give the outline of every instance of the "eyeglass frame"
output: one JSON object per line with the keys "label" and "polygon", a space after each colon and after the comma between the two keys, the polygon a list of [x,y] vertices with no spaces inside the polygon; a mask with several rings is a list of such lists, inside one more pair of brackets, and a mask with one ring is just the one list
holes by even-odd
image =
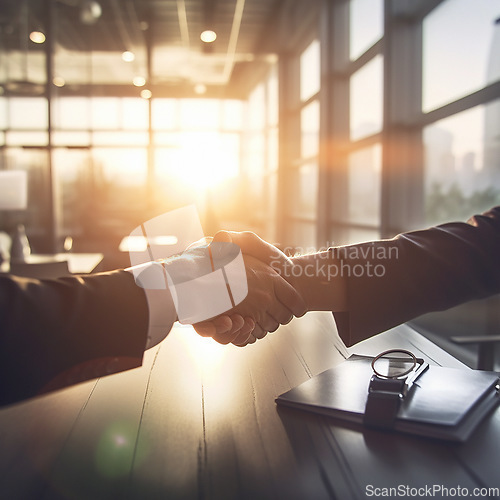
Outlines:
{"label": "eyeglass frame", "polygon": [[[379,354],[372,360],[371,365],[373,372],[368,388],[368,393],[364,417],[364,422],[366,426],[387,429],[393,429],[398,411],[403,400],[408,394],[416,380],[428,369],[429,365],[424,359],[418,358],[410,351],[403,349],[389,349]],[[411,368],[403,372],[393,376],[381,374],[375,367],[376,362],[385,356],[392,353],[404,354],[409,356],[413,362]]]}

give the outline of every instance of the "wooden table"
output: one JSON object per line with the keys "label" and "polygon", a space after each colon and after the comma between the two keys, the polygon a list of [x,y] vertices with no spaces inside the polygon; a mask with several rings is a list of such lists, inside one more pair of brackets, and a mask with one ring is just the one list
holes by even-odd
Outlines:
{"label": "wooden table", "polygon": [[[447,487],[467,489],[471,496],[475,488],[492,488],[484,498],[500,497],[500,410],[490,415],[466,444],[453,444],[341,425],[327,418],[290,409],[277,409],[274,397],[343,360],[348,354],[338,337],[330,313],[315,313],[296,320],[254,345],[241,349],[198,337],[190,327],[176,326],[164,342],[146,354],[142,368],[79,385],[41,398],[0,410],[0,498],[11,499],[246,499],[362,499],[378,491],[373,488],[399,488],[415,498],[415,488]],[[352,350],[358,353],[375,354],[388,347],[409,348],[432,363],[469,369],[406,326],[401,326],[358,345]]]}
{"label": "wooden table", "polygon": [[[103,259],[104,255],[101,253],[82,253],[64,252],[66,253],[44,254],[31,254],[26,257],[25,265],[47,264],[61,262],[67,262],[68,271],[72,274],[87,274],[95,271]],[[6,261],[0,264],[0,272],[6,273],[10,272],[10,263]]]}

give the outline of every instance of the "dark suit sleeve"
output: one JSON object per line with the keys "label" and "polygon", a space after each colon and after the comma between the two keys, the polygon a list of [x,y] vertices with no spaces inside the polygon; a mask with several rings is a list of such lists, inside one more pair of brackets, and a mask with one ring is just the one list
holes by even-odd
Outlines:
{"label": "dark suit sleeve", "polygon": [[115,271],[108,273],[63,278],[52,280],[35,280],[8,276],[0,277],[0,404],[7,404],[86,380],[140,366],[147,338],[148,318],[148,308],[144,291],[135,284],[133,276],[127,271]]}
{"label": "dark suit sleeve", "polygon": [[474,217],[466,223],[450,223],[423,230],[402,234],[393,239],[332,249],[339,271],[346,278],[347,288],[348,313],[334,313],[341,338],[350,345],[428,312],[444,310],[470,300],[483,298],[500,292],[500,207],[496,207],[485,213]]}

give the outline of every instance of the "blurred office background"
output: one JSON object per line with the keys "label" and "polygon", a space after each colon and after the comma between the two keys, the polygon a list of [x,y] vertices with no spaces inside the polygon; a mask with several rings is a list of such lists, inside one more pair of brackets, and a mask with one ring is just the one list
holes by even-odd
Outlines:
{"label": "blurred office background", "polygon": [[[140,223],[169,210],[195,202],[208,235],[220,228],[252,230],[283,248],[305,250],[368,240],[451,220],[463,220],[500,202],[500,0],[0,0],[0,170],[27,170],[29,179],[28,208],[21,216],[34,251],[42,253],[58,252],[69,235],[75,251],[104,253],[103,269],[128,265],[128,254],[119,250],[119,242]],[[422,317],[418,327],[439,339],[451,333],[482,333],[500,323],[498,307],[480,302],[444,314]],[[9,230],[21,215],[0,212],[0,229]]]}

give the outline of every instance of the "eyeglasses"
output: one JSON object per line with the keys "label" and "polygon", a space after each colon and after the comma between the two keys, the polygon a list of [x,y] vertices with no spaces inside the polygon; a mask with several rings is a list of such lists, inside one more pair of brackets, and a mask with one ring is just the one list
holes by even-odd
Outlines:
{"label": "eyeglasses", "polygon": [[369,426],[388,429],[393,427],[395,419],[402,401],[409,393],[414,383],[427,369],[429,365],[421,358],[417,358],[412,352],[402,349],[391,349],[381,353],[372,360],[371,365],[373,372],[369,385],[364,418],[364,423]]}

